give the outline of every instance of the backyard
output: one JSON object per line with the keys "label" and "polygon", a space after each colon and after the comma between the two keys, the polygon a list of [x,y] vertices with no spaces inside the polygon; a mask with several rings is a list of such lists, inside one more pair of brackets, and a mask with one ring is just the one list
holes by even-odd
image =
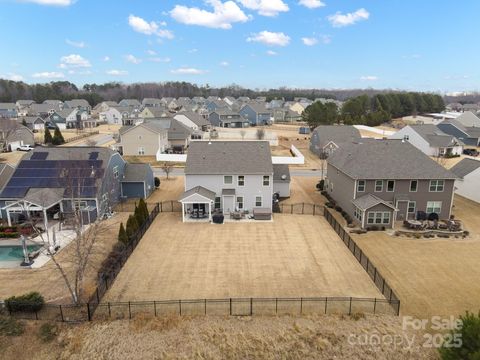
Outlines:
{"label": "backyard", "polygon": [[159,215],[121,271],[113,286],[105,296],[104,301],[120,301],[242,297],[315,297],[322,296],[383,297],[368,276],[322,216],[296,215],[275,215],[274,222],[258,223],[229,223],[221,225],[182,223],[180,213],[165,213]]}
{"label": "backyard", "polygon": [[456,195],[454,211],[455,218],[463,221],[466,230],[470,231],[470,236],[464,239],[445,239],[441,238],[427,239],[420,239],[390,236],[382,232],[372,232],[362,235],[351,235],[354,239],[394,289],[402,302],[402,313],[424,317],[436,315],[447,316],[452,315],[457,316],[468,310],[477,313],[480,309],[480,284],[478,280],[480,276],[479,260],[480,256],[480,225],[477,217],[480,210],[480,205]]}

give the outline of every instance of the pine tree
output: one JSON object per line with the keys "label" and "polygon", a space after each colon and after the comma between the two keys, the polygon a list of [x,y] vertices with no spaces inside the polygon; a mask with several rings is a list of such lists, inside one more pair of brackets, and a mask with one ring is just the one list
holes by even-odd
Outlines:
{"label": "pine tree", "polygon": [[129,239],[133,236],[138,229],[139,225],[138,224],[135,216],[134,215],[130,215],[127,221],[126,228],[126,233]]}
{"label": "pine tree", "polygon": [[61,133],[59,128],[57,127],[54,132],[54,134],[52,142],[53,145],[61,145],[65,143],[65,141],[62,134]]}
{"label": "pine tree", "polygon": [[52,144],[53,140],[52,136],[48,128],[46,126],[45,128],[44,139],[44,143],[47,144]]}
{"label": "pine tree", "polygon": [[149,215],[149,213],[147,205],[143,198],[141,198],[138,205],[141,212],[143,216],[144,221],[146,221],[148,219]]}
{"label": "pine tree", "polygon": [[127,244],[129,240],[129,238],[126,231],[122,221],[119,229],[118,240],[120,242],[124,244]]}

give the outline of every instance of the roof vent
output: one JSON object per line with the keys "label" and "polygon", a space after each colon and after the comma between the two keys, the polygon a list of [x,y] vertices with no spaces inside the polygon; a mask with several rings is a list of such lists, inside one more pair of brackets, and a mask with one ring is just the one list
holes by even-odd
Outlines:
{"label": "roof vent", "polygon": [[281,177],[282,180],[286,180],[287,179],[287,175],[283,174]]}

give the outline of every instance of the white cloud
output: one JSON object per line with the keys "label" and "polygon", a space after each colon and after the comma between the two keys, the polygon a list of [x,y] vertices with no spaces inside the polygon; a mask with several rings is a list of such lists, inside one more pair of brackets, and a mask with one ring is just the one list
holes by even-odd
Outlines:
{"label": "white cloud", "polygon": [[173,74],[188,75],[197,75],[204,74],[206,71],[194,68],[189,68],[184,67],[176,69],[169,71]]}
{"label": "white cloud", "polygon": [[365,75],[367,76],[362,76],[361,75],[360,80],[365,81],[374,81],[378,80],[378,77],[377,76],[369,75]]}
{"label": "white cloud", "polygon": [[274,56],[278,55],[278,53],[272,50],[269,50],[265,53],[270,56]]}
{"label": "white cloud", "polygon": [[110,57],[109,56],[105,56],[103,59],[104,62],[106,62],[110,61]]}
{"label": "white cloud", "polygon": [[224,67],[228,67],[230,65],[229,62],[225,61],[222,61],[220,64],[220,66]]}
{"label": "white cloud", "polygon": [[248,9],[258,11],[259,14],[263,16],[267,16],[271,17],[276,16],[281,12],[288,12],[289,8],[287,4],[282,1],[284,0],[236,0],[243,6]]}
{"label": "white cloud", "polygon": [[286,35],[282,32],[275,32],[264,31],[254,34],[250,37],[247,38],[247,42],[259,42],[269,46],[284,46],[288,45],[290,41],[290,37]]}
{"label": "white cloud", "polygon": [[319,40],[313,37],[305,37],[301,39],[305,46],[313,46],[317,44]]}
{"label": "white cloud", "polygon": [[69,6],[71,5],[76,1],[72,0],[20,0],[21,2],[25,2],[38,4],[40,5],[59,6]]}
{"label": "white cloud", "polygon": [[131,54],[127,55],[126,54],[125,59],[126,61],[133,64],[139,64],[143,61],[141,59],[137,58],[133,55]]}
{"label": "white cloud", "polygon": [[153,50],[147,50],[147,54],[151,56],[155,56],[157,53]]}
{"label": "white cloud", "polygon": [[81,56],[77,54],[72,54],[67,56],[63,56],[60,60],[61,61],[60,68],[64,69],[71,68],[86,68],[91,67],[91,65],[89,61]]}
{"label": "white cloud", "polygon": [[86,43],[82,41],[74,41],[67,39],[65,41],[68,45],[79,48],[84,48],[86,47]]}
{"label": "white cloud", "polygon": [[134,15],[129,15],[128,20],[129,26],[135,31],[147,35],[155,35],[159,37],[169,39],[173,39],[174,37],[173,33],[170,30],[164,29],[159,28],[167,24],[164,21],[159,24],[152,21],[148,22],[142,18],[138,17]]}
{"label": "white cloud", "polygon": [[332,26],[337,27],[343,27],[347,26],[352,25],[360,21],[363,21],[368,19],[370,15],[366,9],[362,8],[354,12],[350,13],[342,14],[341,12],[337,12],[336,14],[328,16],[328,19],[332,25]]}
{"label": "white cloud", "polygon": [[321,34],[320,39],[323,44],[330,44],[332,40],[332,37],[329,35],[322,35]]}
{"label": "white cloud", "polygon": [[22,76],[18,74],[10,73],[6,75],[0,75],[0,78],[7,79],[5,80],[18,81],[22,81],[24,80],[23,76]]}
{"label": "white cloud", "polygon": [[64,78],[65,77],[63,73],[59,72],[41,72],[39,73],[35,73],[31,76],[34,78],[55,79],[62,78]]}
{"label": "white cloud", "polygon": [[171,62],[171,58],[167,57],[162,58],[160,57],[152,57],[148,59],[148,60],[152,62],[163,63],[167,63]]}
{"label": "white cloud", "polygon": [[123,76],[128,75],[128,72],[124,70],[113,70],[115,69],[106,71],[106,74],[113,76]]}
{"label": "white cloud", "polygon": [[323,7],[325,6],[325,2],[324,4],[321,0],[300,0],[298,5],[302,5],[310,9],[313,9]]}
{"label": "white cloud", "polygon": [[227,29],[231,29],[233,23],[240,22],[246,22],[250,19],[240,8],[235,2],[230,0],[225,2],[218,0],[207,0],[204,2],[213,8],[213,12],[198,8],[199,7],[188,7],[181,5],[176,5],[170,12],[171,17],[178,22],[188,25],[197,25],[212,28]]}

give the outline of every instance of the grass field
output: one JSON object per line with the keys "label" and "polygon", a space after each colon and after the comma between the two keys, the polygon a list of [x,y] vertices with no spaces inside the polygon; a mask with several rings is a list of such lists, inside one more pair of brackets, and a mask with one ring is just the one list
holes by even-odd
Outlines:
{"label": "grass field", "polygon": [[471,235],[465,239],[417,239],[402,237],[395,237],[379,232],[371,232],[364,235],[352,235],[358,244],[394,289],[402,302],[402,314],[411,314],[424,317],[435,315],[447,316],[452,315],[457,316],[468,310],[477,313],[480,309],[480,268],[479,264],[480,256],[480,224],[477,217],[480,212],[480,205],[456,195],[454,211],[456,218],[462,220]]}
{"label": "grass field", "polygon": [[382,297],[368,276],[322,217],[286,215],[275,215],[275,222],[231,224],[218,225],[182,223],[180,213],[159,215],[120,273],[104,300],[109,301],[247,297],[306,297],[325,296]]}

